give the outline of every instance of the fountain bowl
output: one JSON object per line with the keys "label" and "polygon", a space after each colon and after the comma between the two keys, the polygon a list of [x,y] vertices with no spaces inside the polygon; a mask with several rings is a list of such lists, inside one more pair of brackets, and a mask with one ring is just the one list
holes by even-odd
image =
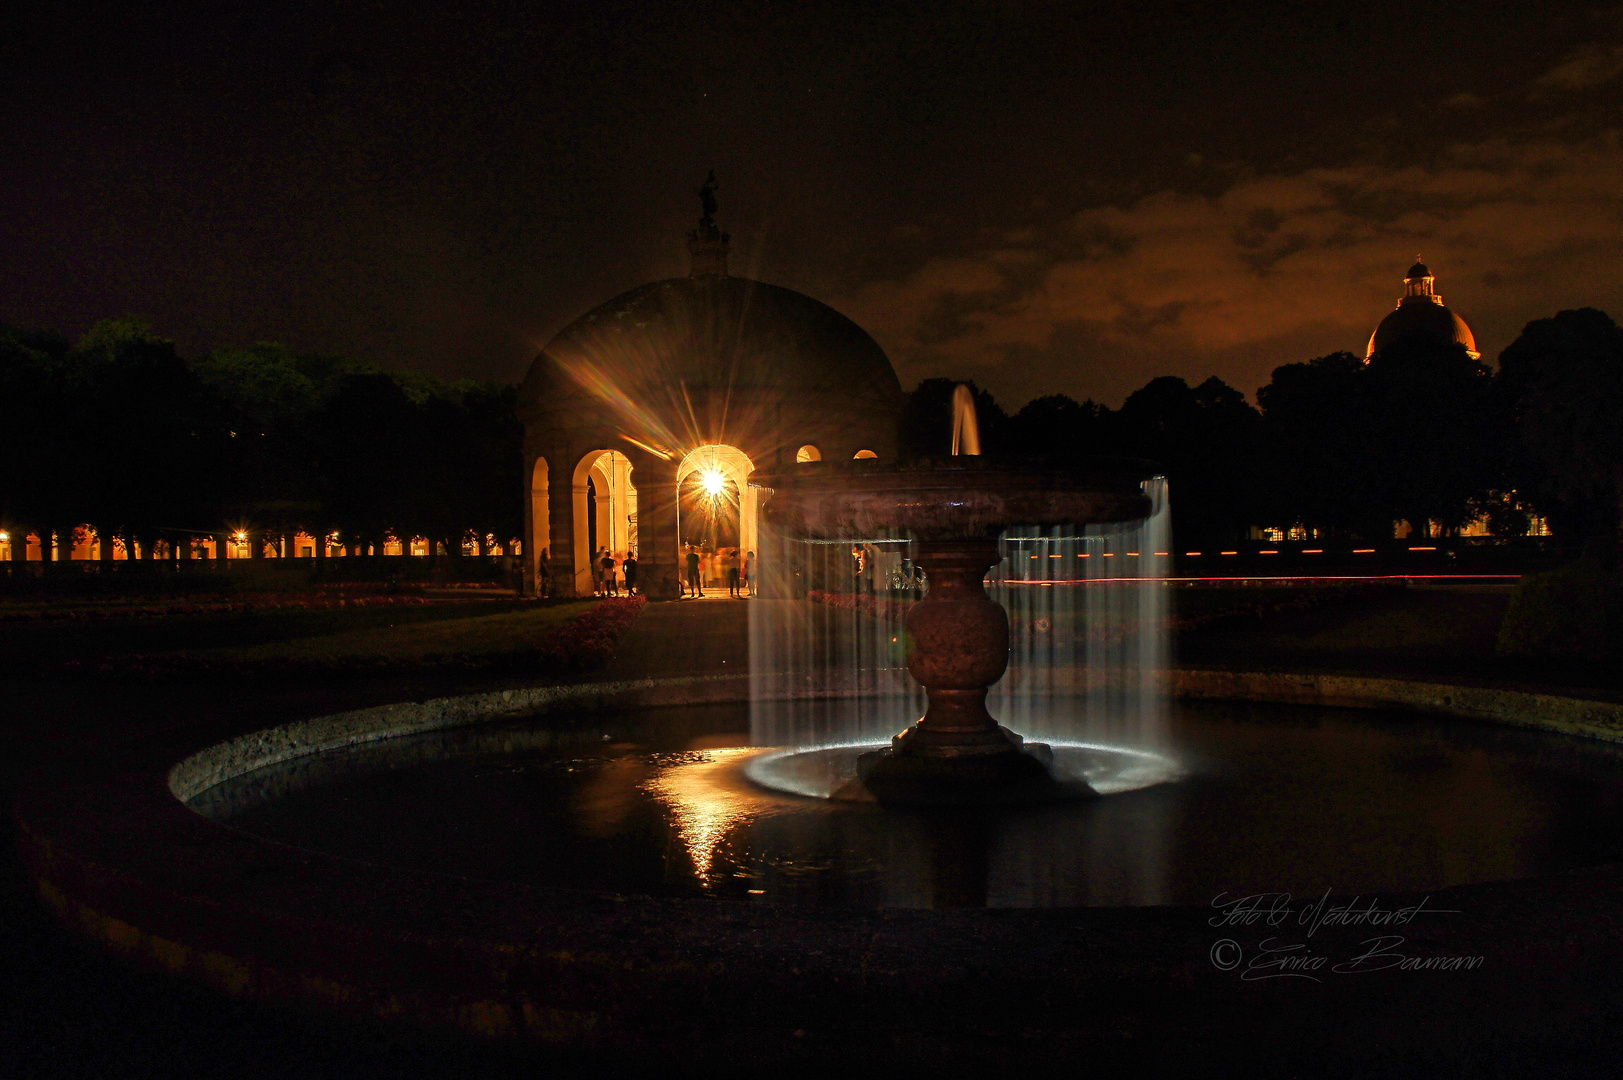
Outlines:
{"label": "fountain bowl", "polygon": [[1100,459],[1076,469],[1058,469],[1038,460],[953,455],[896,464],[861,459],[848,462],[809,462],[751,478],[752,485],[773,492],[760,511],[767,522],[787,536],[827,539],[870,537],[885,529],[903,529],[921,540],[994,539],[1010,525],[1082,525],[1130,522],[1148,518],[1153,507],[1140,485],[1160,472],[1152,463],[1130,459]]}
{"label": "fountain bowl", "polygon": [[884,748],[858,758],[856,780],[880,802],[907,804],[980,804],[1047,801],[1096,794],[1085,784],[1066,782],[1054,774],[1050,747],[1026,741],[993,719],[986,706],[988,688],[1002,678],[1009,664],[1008,613],[984,591],[984,574],[1001,561],[997,537],[1010,526],[1085,526],[1142,521],[1154,511],[1143,484],[1157,474],[1153,464],[1105,458],[1080,469],[1058,470],[1040,463],[969,455],[895,465],[861,461],[831,465],[805,463],[751,481],[763,491],[762,517],[785,537],[860,541],[895,529],[911,533],[916,543],[915,563],[925,572],[930,589],[907,613],[907,668],[929,698],[927,713]]}

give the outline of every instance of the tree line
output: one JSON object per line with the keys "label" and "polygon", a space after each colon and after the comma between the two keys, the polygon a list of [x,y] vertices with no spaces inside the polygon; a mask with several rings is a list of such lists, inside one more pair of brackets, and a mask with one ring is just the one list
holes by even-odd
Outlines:
{"label": "tree line", "polygon": [[75,343],[57,332],[0,328],[0,522],[18,543],[27,532],[66,538],[86,524],[101,538],[101,558],[111,559],[115,538],[148,559],[161,539],[169,551],[189,549],[193,540],[246,533],[256,554],[262,541],[305,533],[361,552],[395,538],[425,537],[460,555],[465,536],[511,538],[520,535],[521,428],[514,414],[515,387],[489,383],[447,382],[271,344],[222,349],[192,361],[142,323],[125,320],[99,323]]}
{"label": "tree line", "polygon": [[[222,349],[190,361],[143,323],[102,322],[72,344],[60,333],[0,328],[0,525],[19,538],[28,532],[66,536],[87,523],[103,539],[102,558],[111,557],[111,537],[148,557],[162,539],[170,550],[204,536],[331,536],[352,549],[380,548],[386,537],[428,537],[455,555],[466,536],[513,538],[521,534],[522,430],[514,412],[516,387],[490,383],[450,383],[271,344]],[[1623,332],[1604,312],[1582,308],[1530,323],[1491,369],[1455,346],[1402,339],[1366,361],[1345,351],[1277,368],[1252,403],[1215,376],[1195,386],[1173,375],[1152,379],[1116,409],[1059,395],[1039,396],[1011,416],[976,388],[986,452],[1043,458],[1061,464],[1102,456],[1148,457],[1167,473],[1179,544],[1233,543],[1258,525],[1303,526],[1328,539],[1374,541],[1391,537],[1394,521],[1434,522],[1451,531],[1483,518],[1498,537],[1522,536],[1535,513],[1566,543],[1617,535],[1623,449]],[[927,379],[909,397],[900,420],[903,454],[936,455],[949,452],[951,380]]]}
{"label": "tree line", "polygon": [[[1214,377],[1194,387],[1179,377],[1159,376],[1128,397],[1120,409],[1058,395],[1036,398],[1010,417],[984,390],[976,390],[986,452],[1039,457],[1063,464],[1097,456],[1143,457],[1161,464],[1170,482],[1175,533],[1181,544],[1227,543],[1244,539],[1254,525],[1303,526],[1326,538],[1371,542],[1392,537],[1394,522],[1435,523],[1449,534],[1483,518],[1495,537],[1525,536],[1531,513],[1545,519],[1559,540],[1572,546],[1618,535],[1623,469],[1623,331],[1602,311],[1581,308],[1529,323],[1491,371],[1460,346],[1413,339],[1397,341],[1368,359],[1342,352],[1278,367],[1252,406],[1241,392]],[[923,381],[906,402],[901,431],[905,454],[945,454],[951,435],[943,418],[955,383],[943,378]]]}

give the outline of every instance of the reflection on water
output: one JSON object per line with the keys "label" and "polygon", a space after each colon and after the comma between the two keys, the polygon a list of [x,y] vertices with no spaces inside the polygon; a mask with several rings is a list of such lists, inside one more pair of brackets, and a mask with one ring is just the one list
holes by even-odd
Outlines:
{"label": "reflection on water", "polygon": [[1620,858],[1623,830],[1623,763],[1615,746],[1525,732],[1329,710],[1203,704],[1179,707],[1170,726],[1173,752],[1189,774],[1180,782],[1084,802],[989,809],[900,809],[783,794],[752,784],[745,771],[768,752],[745,747],[746,707],[660,710],[569,725],[558,718],[376,743],[259,770],[199,794],[192,808],[249,832],[346,857],[462,876],[610,891],[831,906],[889,907],[1207,904],[1218,892],[1376,893],[1532,875]]}
{"label": "reflection on water", "polygon": [[662,765],[654,777],[643,784],[644,789],[655,796],[669,809],[673,825],[692,861],[696,873],[702,882],[708,883],[715,848],[730,830],[760,815],[762,801],[749,792],[727,782],[734,766],[755,752],[747,746],[693,752]]}

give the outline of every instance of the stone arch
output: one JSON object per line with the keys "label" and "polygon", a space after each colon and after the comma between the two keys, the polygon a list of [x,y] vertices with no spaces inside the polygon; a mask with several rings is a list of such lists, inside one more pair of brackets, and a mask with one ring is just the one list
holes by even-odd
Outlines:
{"label": "stone arch", "polygon": [[819,449],[816,445],[808,443],[800,447],[796,454],[796,462],[801,463],[814,462],[822,460],[822,455]]}
{"label": "stone arch", "polygon": [[595,579],[594,562],[599,548],[607,548],[619,558],[636,545],[636,490],[630,482],[630,460],[618,450],[599,449],[587,452],[577,463],[572,476],[572,523],[573,549],[571,557],[575,596],[591,595]]}
{"label": "stone arch", "polygon": [[684,456],[677,469],[679,543],[688,539],[689,526],[681,521],[680,510],[683,492],[692,500],[695,488],[703,482],[706,475],[718,476],[725,481],[725,488],[718,494],[729,517],[736,511],[738,545],[742,551],[756,551],[757,535],[757,491],[747,483],[754,469],[753,461],[738,447],[721,444],[709,444],[693,449]]}

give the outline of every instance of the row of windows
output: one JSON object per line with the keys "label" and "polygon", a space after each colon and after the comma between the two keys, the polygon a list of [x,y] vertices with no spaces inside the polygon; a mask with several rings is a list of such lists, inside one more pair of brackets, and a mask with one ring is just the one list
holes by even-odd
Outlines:
{"label": "row of windows", "polygon": [[[807,444],[800,447],[796,456],[797,463],[813,462],[822,460],[821,452],[815,445]],[[853,459],[877,459],[878,455],[870,450],[864,449],[858,451],[853,455]]]}

